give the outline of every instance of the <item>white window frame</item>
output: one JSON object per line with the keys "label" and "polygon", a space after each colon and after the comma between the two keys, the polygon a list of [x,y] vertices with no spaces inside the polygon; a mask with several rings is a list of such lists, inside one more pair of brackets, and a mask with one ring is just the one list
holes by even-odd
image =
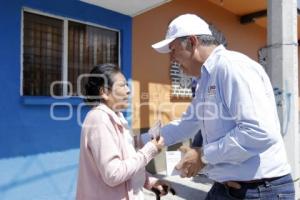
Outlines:
{"label": "white window frame", "polygon": [[[121,59],[121,42],[122,40],[120,30],[111,28],[109,27],[86,21],[79,20],[71,18],[60,16],[30,8],[26,7],[23,7],[21,12],[21,41],[20,70],[20,95],[23,96],[23,56],[24,46],[23,48],[24,42],[24,12],[28,12],[34,14],[42,15],[43,16],[61,20],[63,21],[63,44],[62,65],[62,80],[60,80],[64,83],[68,83],[68,25],[69,21],[75,22],[100,28],[109,30],[114,31],[118,33],[118,64],[120,67]],[[63,97],[67,97],[68,95],[67,88],[68,84],[63,84],[62,98]]]}

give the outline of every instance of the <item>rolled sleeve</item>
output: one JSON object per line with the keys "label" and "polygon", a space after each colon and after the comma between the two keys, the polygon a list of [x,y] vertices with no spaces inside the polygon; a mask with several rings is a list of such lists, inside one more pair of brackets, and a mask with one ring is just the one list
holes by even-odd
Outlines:
{"label": "rolled sleeve", "polygon": [[207,144],[203,149],[204,157],[207,161],[210,164],[229,163],[234,164],[238,164],[248,159],[254,155],[254,154],[249,151],[248,151],[238,144],[234,138],[230,136],[229,132],[225,137],[215,142]]}
{"label": "rolled sleeve", "polygon": [[156,146],[151,142],[147,142],[149,143],[146,143],[146,145],[143,145],[145,146],[138,151],[138,152],[142,153],[144,155],[146,163],[150,162],[155,156],[158,152],[158,150]]}

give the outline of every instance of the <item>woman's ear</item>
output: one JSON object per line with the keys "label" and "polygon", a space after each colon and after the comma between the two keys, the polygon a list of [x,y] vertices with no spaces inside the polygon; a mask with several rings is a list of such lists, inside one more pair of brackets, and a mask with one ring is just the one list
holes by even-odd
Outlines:
{"label": "woman's ear", "polygon": [[106,101],[108,98],[108,90],[106,88],[102,87],[99,89],[99,97],[100,95],[101,99],[104,99]]}

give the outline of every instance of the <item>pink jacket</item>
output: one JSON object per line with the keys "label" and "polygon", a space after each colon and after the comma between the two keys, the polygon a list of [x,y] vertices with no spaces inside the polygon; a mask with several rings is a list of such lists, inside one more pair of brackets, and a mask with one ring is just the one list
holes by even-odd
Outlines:
{"label": "pink jacket", "polygon": [[[153,143],[149,142],[142,148],[133,154],[130,154],[128,150],[128,143],[126,143],[123,132],[126,127],[124,125],[121,121],[122,114],[119,112],[119,116],[105,105],[101,104],[93,109],[87,114],[82,128],[81,137],[79,168],[76,200],[98,200],[102,199],[117,200],[131,200],[136,199],[132,189],[131,178],[139,171],[144,169],[146,165],[158,152],[157,148]],[[146,185],[150,180],[146,180]]]}

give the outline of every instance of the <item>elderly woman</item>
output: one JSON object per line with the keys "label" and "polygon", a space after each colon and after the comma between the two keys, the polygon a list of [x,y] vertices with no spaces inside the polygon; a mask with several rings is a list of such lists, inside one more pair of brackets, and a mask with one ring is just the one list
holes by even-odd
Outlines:
{"label": "elderly woman", "polygon": [[130,93],[126,80],[124,76],[116,65],[112,64],[105,64],[94,67],[90,73],[86,87],[86,102],[90,105],[94,105],[86,117],[82,127],[80,151],[79,172],[77,188],[77,200],[97,200],[101,199],[118,200],[132,200],[136,199],[140,200],[144,199],[142,189],[144,187],[148,189],[157,189],[162,190],[162,182],[149,178],[146,174],[145,167],[154,156],[161,150],[164,145],[164,141],[162,137],[157,138],[150,141],[137,151],[135,150],[127,122],[121,112],[128,107],[128,97]]}

